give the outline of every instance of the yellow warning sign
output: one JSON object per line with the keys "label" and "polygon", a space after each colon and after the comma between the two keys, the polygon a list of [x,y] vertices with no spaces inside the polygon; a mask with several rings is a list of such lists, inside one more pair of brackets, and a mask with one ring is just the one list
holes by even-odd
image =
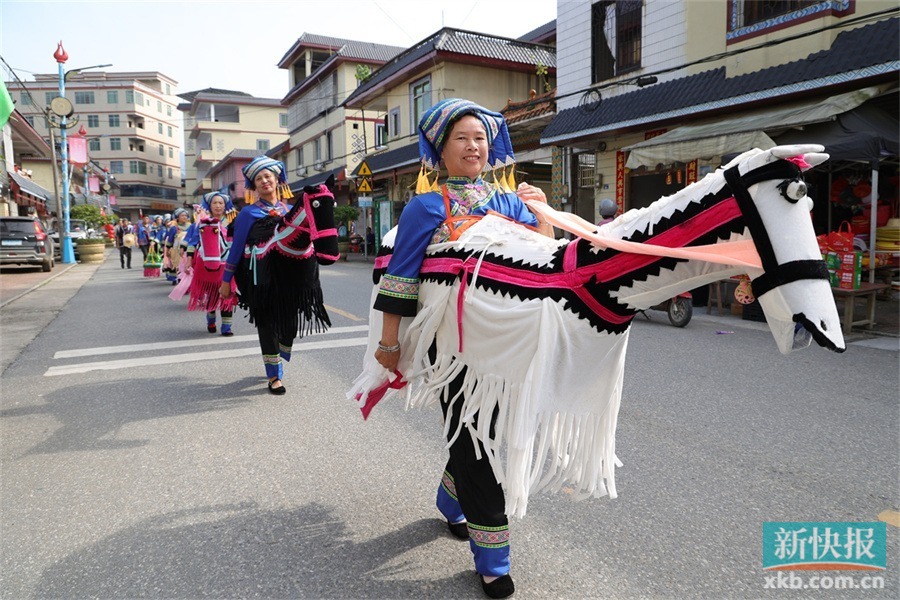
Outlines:
{"label": "yellow warning sign", "polygon": [[362,178],[357,187],[357,192],[372,192],[371,180],[367,177]]}
{"label": "yellow warning sign", "polygon": [[364,160],[360,165],[357,171],[357,175],[363,177],[368,177],[372,175],[372,171]]}

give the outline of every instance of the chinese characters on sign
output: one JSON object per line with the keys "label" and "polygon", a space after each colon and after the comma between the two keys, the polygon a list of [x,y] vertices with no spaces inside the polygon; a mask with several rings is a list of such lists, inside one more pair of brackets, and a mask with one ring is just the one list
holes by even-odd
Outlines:
{"label": "chinese characters on sign", "polygon": [[872,570],[886,569],[886,525],[882,522],[765,522],[763,526],[763,569]]}

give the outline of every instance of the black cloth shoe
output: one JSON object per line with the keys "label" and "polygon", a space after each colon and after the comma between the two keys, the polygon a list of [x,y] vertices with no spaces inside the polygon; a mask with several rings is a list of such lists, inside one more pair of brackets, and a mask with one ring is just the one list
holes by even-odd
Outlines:
{"label": "black cloth shoe", "polygon": [[274,381],[281,381],[277,379],[276,380],[268,382],[268,389],[271,394],[276,395],[282,395],[286,393],[286,389],[284,386],[283,381],[281,386],[276,388],[273,385]]}
{"label": "black cloth shoe", "polygon": [[512,579],[509,574],[504,575],[496,579],[489,583],[485,582],[483,577],[479,574],[478,576],[481,582],[484,593],[489,597],[496,599],[510,597],[515,591],[515,587]]}
{"label": "black cloth shoe", "polygon": [[448,527],[452,535],[459,539],[465,540],[469,539],[468,527],[466,522],[456,523],[450,523],[448,520],[447,523]]}
{"label": "black cloth shoe", "polygon": [[[215,324],[209,324],[208,323],[207,328],[208,333],[213,334],[217,333],[217,328]],[[223,334],[224,336],[224,331]]]}

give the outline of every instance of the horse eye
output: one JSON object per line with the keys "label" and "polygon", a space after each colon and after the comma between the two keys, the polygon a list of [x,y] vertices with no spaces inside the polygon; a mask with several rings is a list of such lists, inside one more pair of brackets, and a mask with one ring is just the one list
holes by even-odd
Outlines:
{"label": "horse eye", "polygon": [[321,205],[320,204],[319,200],[314,200],[312,203],[313,208],[317,208]]}
{"label": "horse eye", "polygon": [[793,179],[782,182],[778,187],[785,199],[792,203],[796,203],[807,195],[807,187],[804,181],[797,179]]}

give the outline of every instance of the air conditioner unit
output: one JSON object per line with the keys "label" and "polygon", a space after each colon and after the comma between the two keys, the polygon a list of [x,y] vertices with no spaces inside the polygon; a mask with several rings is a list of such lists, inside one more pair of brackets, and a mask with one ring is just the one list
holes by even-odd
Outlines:
{"label": "air conditioner unit", "polygon": [[315,163],[314,168],[317,171],[324,171],[325,169],[325,164],[321,162],[317,163]]}
{"label": "air conditioner unit", "polygon": [[300,166],[296,168],[296,175],[299,176],[306,176],[308,169],[306,166]]}

